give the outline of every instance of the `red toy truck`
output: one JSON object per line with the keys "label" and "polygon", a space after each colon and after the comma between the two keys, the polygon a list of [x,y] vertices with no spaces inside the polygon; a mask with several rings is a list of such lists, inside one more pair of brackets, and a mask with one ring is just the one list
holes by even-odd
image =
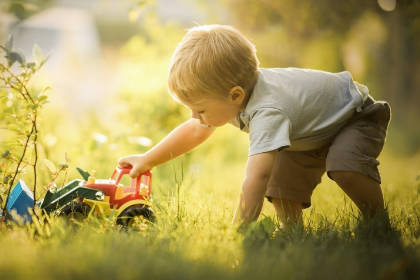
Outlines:
{"label": "red toy truck", "polygon": [[89,189],[97,191],[93,199],[82,196],[76,198],[62,208],[59,215],[75,217],[86,216],[90,213],[109,215],[114,210],[117,218],[117,224],[124,226],[130,226],[139,219],[146,219],[154,222],[155,216],[151,208],[151,187],[152,175],[150,171],[141,174],[136,178],[130,178],[130,186],[123,186],[120,182],[124,175],[128,177],[131,168],[116,168],[113,173],[110,179],[96,179],[91,176],[85,181],[80,180],[78,185],[79,189]]}

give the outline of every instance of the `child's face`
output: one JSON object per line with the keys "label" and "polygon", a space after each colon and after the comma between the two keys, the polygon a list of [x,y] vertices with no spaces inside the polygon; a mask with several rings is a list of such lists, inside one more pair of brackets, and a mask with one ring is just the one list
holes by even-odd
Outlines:
{"label": "child's face", "polygon": [[216,127],[221,126],[225,124],[231,120],[240,112],[241,108],[241,104],[233,100],[229,97],[221,97],[219,98],[205,98],[193,103],[188,102],[184,102],[184,105],[189,108],[192,112],[192,117],[200,120],[201,124],[211,127]]}

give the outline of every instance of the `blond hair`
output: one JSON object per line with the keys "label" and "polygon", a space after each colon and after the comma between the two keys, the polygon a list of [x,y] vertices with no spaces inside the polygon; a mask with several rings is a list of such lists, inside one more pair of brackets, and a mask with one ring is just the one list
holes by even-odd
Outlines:
{"label": "blond hair", "polygon": [[174,98],[180,101],[195,102],[197,98],[221,96],[226,96],[233,87],[237,86],[241,86],[247,94],[251,91],[257,79],[259,62],[257,58],[255,46],[243,35],[237,30],[231,26],[219,25],[204,25],[191,28],[178,45],[173,55],[169,69],[169,77],[168,81],[169,91]]}

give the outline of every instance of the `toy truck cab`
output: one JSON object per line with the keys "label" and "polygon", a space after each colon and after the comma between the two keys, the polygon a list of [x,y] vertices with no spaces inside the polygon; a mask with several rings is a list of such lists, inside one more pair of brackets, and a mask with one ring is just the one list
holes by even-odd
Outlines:
{"label": "toy truck cab", "polygon": [[127,204],[131,204],[135,202],[141,203],[146,205],[150,205],[151,193],[151,172],[149,171],[139,175],[137,178],[131,178],[130,182],[130,186],[125,186],[121,184],[121,180],[124,175],[128,176],[131,169],[126,168],[122,169],[116,168],[113,173],[110,179],[102,180],[104,179],[95,179],[92,183],[88,180],[84,185],[85,187],[99,190],[104,193],[104,198],[103,202],[109,203],[110,209],[117,209],[126,208]]}

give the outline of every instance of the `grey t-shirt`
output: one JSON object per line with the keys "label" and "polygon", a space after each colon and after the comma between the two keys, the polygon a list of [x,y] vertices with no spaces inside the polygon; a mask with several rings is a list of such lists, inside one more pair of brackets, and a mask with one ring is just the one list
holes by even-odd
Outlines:
{"label": "grey t-shirt", "polygon": [[364,99],[367,95],[367,88],[353,81],[351,74],[347,72],[333,73],[315,70],[294,68],[274,68],[268,69],[260,68],[257,82],[244,111],[239,114],[230,123],[249,133],[250,141],[249,156],[283,148],[293,151],[301,151],[317,149],[328,143],[346,122],[362,104]]}

